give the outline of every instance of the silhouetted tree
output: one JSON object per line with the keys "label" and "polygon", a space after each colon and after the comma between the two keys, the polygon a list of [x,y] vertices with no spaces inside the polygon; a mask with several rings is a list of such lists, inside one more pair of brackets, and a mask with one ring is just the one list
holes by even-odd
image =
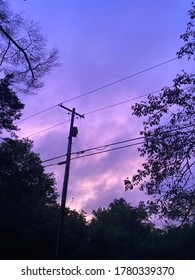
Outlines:
{"label": "silhouetted tree", "polygon": [[[0,248],[0,259],[13,258],[29,258],[39,256],[38,252],[45,248],[41,245],[48,233],[45,228],[51,228],[52,215],[58,210],[57,199],[57,193],[55,187],[55,180],[53,174],[45,173],[40,160],[39,156],[32,151],[32,142],[26,139],[20,140],[5,138],[0,145],[0,194]],[[37,246],[39,242],[41,247]]]}
{"label": "silhouetted tree", "polygon": [[92,254],[91,258],[98,259],[135,259],[144,258],[145,254],[144,249],[142,245],[142,241],[148,238],[153,227],[153,225],[149,222],[147,213],[146,208],[143,202],[140,203],[138,207],[133,207],[129,204],[122,198],[111,203],[108,208],[102,208],[100,207],[97,211],[93,211],[93,217],[89,226],[89,230],[91,238]]}
{"label": "silhouetted tree", "polygon": [[194,240],[195,232],[195,223],[191,224],[185,224],[181,227],[171,227],[164,230],[163,239],[163,248],[165,248],[161,251],[163,252],[162,258],[167,259],[190,259],[194,260],[195,258],[195,238]]}
{"label": "silhouetted tree", "polygon": [[[195,214],[195,182],[194,177],[195,173],[195,151],[194,147],[195,143],[195,74],[189,74],[184,71],[174,79],[172,88],[165,87],[159,95],[148,95],[148,101],[135,104],[132,108],[135,115],[139,117],[148,117],[143,123],[144,129],[139,133],[145,137],[143,146],[139,150],[141,157],[145,157],[146,161],[137,172],[131,179],[127,178],[125,181],[126,190],[132,189],[139,184],[141,190],[146,190],[147,194],[152,195],[154,199],[150,202],[152,213],[158,213],[163,217],[167,217],[173,220],[179,220],[182,224],[190,220],[194,220]],[[185,43],[178,53],[178,59],[188,54],[188,59],[195,59],[195,32],[194,28],[195,12],[195,6],[192,2],[192,7],[189,12],[190,22],[188,23],[186,33],[181,36]]]}
{"label": "silhouetted tree", "polygon": [[122,198],[118,200],[114,200],[107,208],[100,208],[93,212],[93,217],[88,227],[89,243],[85,245],[88,259],[151,259],[157,260],[160,259],[195,259],[195,242],[194,238],[195,230],[195,224],[185,224],[179,227],[174,226],[170,226],[160,229],[154,226],[149,220],[148,209],[142,201],[137,207],[133,207]]}
{"label": "silhouetted tree", "polygon": [[85,215],[85,212],[80,211],[80,213],[75,210],[71,210],[67,207],[65,213],[64,227],[63,232],[62,245],[60,249],[60,258],[63,259],[86,259],[87,255],[86,249],[87,250],[86,244],[87,245],[86,239],[87,235],[87,223]]}
{"label": "silhouetted tree", "polygon": [[6,78],[2,79],[0,79],[0,134],[2,134],[3,130],[3,129],[10,133],[12,133],[17,130],[17,126],[14,123],[14,121],[18,120],[21,116],[22,115],[21,111],[24,107],[24,104],[21,103],[16,94],[11,88],[12,83],[11,79],[13,78],[10,76],[6,76]]}
{"label": "silhouetted tree", "polygon": [[43,86],[43,82],[40,81],[42,77],[51,72],[52,69],[58,65],[58,52],[55,47],[51,51],[47,51],[47,41],[46,37],[42,35],[39,24],[32,21],[27,23],[20,15],[14,13],[10,8],[7,1],[0,0],[0,62],[1,70],[5,75],[12,74],[14,83],[20,91],[27,93],[31,93],[35,90]]}

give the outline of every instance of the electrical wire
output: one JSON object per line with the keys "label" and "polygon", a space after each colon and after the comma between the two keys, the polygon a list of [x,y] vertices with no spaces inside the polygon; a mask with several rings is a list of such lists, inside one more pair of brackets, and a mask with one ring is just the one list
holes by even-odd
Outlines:
{"label": "electrical wire", "polygon": [[114,107],[130,102],[141,98],[147,96],[151,94],[153,94],[163,91],[161,90],[163,89],[159,90],[146,94],[133,98],[123,101],[110,105],[97,109],[90,111],[86,113],[84,113],[84,116],[90,114],[91,114],[107,109]]}
{"label": "electrical wire", "polygon": [[49,127],[40,131],[39,131],[25,137],[27,138],[31,137],[44,132],[54,128],[63,124],[66,123],[71,122],[68,120],[63,122],[62,122],[55,125]]}
{"label": "electrical wire", "polygon": [[[71,158],[71,160],[73,160],[77,159],[91,156],[104,153],[107,152],[113,151],[125,148],[134,146],[144,144],[144,142],[137,142],[139,143],[135,143],[128,145],[123,146],[110,149],[104,151],[100,151],[98,152],[85,155],[79,156],[80,157]],[[59,165],[63,164],[61,163],[56,163]],[[64,165],[66,162],[67,161],[63,162]]]}
{"label": "electrical wire", "polygon": [[43,110],[34,114],[20,120],[14,123],[17,124],[24,121],[34,117],[45,112],[50,110],[58,106],[58,104],[54,105]]}
{"label": "electrical wire", "polygon": [[[72,160],[82,158],[91,156],[104,153],[107,152],[113,151],[125,148],[130,147],[137,145],[143,144],[145,142],[137,142],[139,143],[135,143],[128,145],[123,146],[110,149],[106,150],[93,153],[89,154],[76,157],[71,159]],[[60,163],[57,164],[60,165]]]}
{"label": "electrical wire", "polygon": [[[140,139],[150,138],[156,136],[156,135],[152,134],[154,135],[146,136],[142,136],[134,138],[132,138],[116,142],[103,145],[78,151],[76,152],[72,152],[71,155],[77,155],[94,150],[96,150],[104,148],[104,149],[111,146],[116,145],[133,141],[142,140]],[[45,160],[42,161],[42,163],[43,163],[57,159],[61,158],[67,155],[66,154],[59,156],[55,157]],[[161,133],[161,134],[175,132],[173,131],[178,131],[178,128],[176,128],[168,131],[162,132]],[[189,128],[190,127],[194,127],[194,125],[188,125],[186,126],[180,127],[179,129]],[[132,145],[132,146],[140,144],[142,144],[145,142],[138,142],[140,143],[136,143],[128,145],[126,146],[128,147]],[[102,151],[96,152],[99,153],[110,151],[111,150],[104,150],[106,151]],[[190,133],[194,131],[192,131],[188,131],[184,133]],[[116,149],[120,148],[120,147],[116,148],[113,148],[114,151]],[[83,156],[81,156],[78,158],[87,156],[87,155]],[[57,163],[53,164],[55,165],[59,164]],[[170,137],[170,135],[166,136],[169,137]],[[95,154],[97,154],[96,153],[92,153]],[[76,156],[75,159],[77,158]]]}
{"label": "electrical wire", "polygon": [[52,163],[54,164],[49,164],[42,167],[44,168],[58,165],[58,163]]}
{"label": "electrical wire", "polygon": [[[103,111],[103,110],[118,106],[123,104],[126,103],[136,100],[149,95],[152,94],[154,94],[162,91],[162,89],[160,90],[154,91],[147,94],[141,95],[137,97],[122,101],[111,105],[107,106],[97,109],[84,113],[84,116],[90,114],[97,113],[95,112]],[[27,137],[31,137],[36,135],[40,133],[42,133],[48,130],[56,127],[61,125],[65,123],[66,122],[62,122],[62,123],[57,124],[53,126],[49,127],[48,128],[37,132],[27,136]],[[69,120],[70,121],[65,121],[67,122],[71,121]]]}
{"label": "electrical wire", "polygon": [[[151,92],[147,94],[141,95],[137,97],[122,101],[114,104],[99,108],[100,109],[97,109],[87,112],[83,114],[85,116],[89,114],[92,114],[107,109],[121,105],[125,103],[126,103],[139,99],[143,97],[145,97],[152,94],[158,93],[162,91],[162,89],[161,89],[159,90],[158,90]],[[26,137],[31,137],[37,134],[41,133],[45,131],[53,128],[60,125],[64,124],[66,122],[62,122],[62,123],[57,124],[48,128],[45,130],[40,131],[36,133],[32,134]],[[171,88],[174,86],[169,86],[169,88]],[[184,88],[186,89],[190,88],[188,87]],[[65,121],[68,122],[70,121]]]}
{"label": "electrical wire", "polygon": [[50,107],[36,113],[27,117],[16,122],[14,123],[17,124],[24,121],[34,117],[47,111],[52,109],[56,107],[60,104],[66,103],[77,99],[93,93],[101,90],[108,87],[121,82],[148,71],[163,65],[171,62],[179,58],[176,57],[171,59],[170,59],[161,63],[155,65],[140,71],[125,77],[112,82],[100,87],[85,93],[74,97],[66,100]]}
{"label": "electrical wire", "polygon": [[[88,152],[92,150],[93,150],[97,149],[96,150],[104,148],[104,149],[110,146],[111,146],[124,143],[132,141],[135,141],[140,139],[144,139],[144,137],[136,137],[138,138],[133,138],[125,140],[120,141],[99,146],[87,149],[76,152],[72,152],[71,155],[75,155],[76,153],[76,155],[86,153],[84,152]],[[42,161],[42,163],[44,163],[50,161],[66,156],[66,154],[63,155],[55,157],[45,160]]]}
{"label": "electrical wire", "polygon": [[95,150],[102,149],[106,149],[106,148],[111,146],[120,144],[128,142],[136,141],[137,140],[144,139],[143,135],[142,137],[138,137],[129,139],[116,142],[104,145],[103,145],[97,147],[91,148],[84,150],[83,150],[76,152],[70,153],[73,154],[77,154],[75,155],[83,154],[83,153],[91,151],[97,149]]}
{"label": "electrical wire", "polygon": [[[70,159],[73,160],[77,159],[91,156],[104,153],[106,152],[113,151],[129,147],[142,144],[145,142],[138,142],[140,143],[136,143],[128,145],[123,146],[110,149],[103,151],[101,151],[89,154],[76,157]],[[62,165],[66,163],[66,161],[61,162],[57,163],[56,163],[43,166],[44,168],[57,165]]]}
{"label": "electrical wire", "polygon": [[140,71],[125,77],[117,80],[108,84],[105,85],[93,90],[80,95],[72,98],[65,101],[61,102],[62,104],[64,103],[68,103],[66,102],[72,101],[85,96],[98,91],[104,89],[113,85],[119,83],[123,81],[131,78],[148,71],[163,65],[173,61],[179,58],[176,57],[171,59],[170,59],[166,61],[153,66]]}
{"label": "electrical wire", "polygon": [[61,158],[67,156],[67,154],[63,154],[65,155],[58,156],[45,160],[44,159],[41,163],[49,162],[50,161]]}

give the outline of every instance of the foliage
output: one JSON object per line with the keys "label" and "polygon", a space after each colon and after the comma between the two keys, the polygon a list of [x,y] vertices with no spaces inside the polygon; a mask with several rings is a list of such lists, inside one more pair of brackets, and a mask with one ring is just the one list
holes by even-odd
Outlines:
{"label": "foliage", "polygon": [[194,240],[195,224],[186,224],[180,227],[169,227],[161,229],[156,228],[149,220],[148,209],[142,201],[137,207],[133,207],[122,198],[118,200],[115,199],[107,208],[100,208],[93,212],[93,217],[88,227],[88,232],[90,241],[89,245],[85,244],[85,249],[88,253],[87,258],[92,259],[152,259],[156,260],[161,259],[195,259],[195,244]]}
{"label": "foliage", "polygon": [[85,259],[87,250],[86,245],[87,227],[87,223],[85,215],[85,214],[82,210],[80,213],[75,210],[71,210],[68,208],[66,208],[64,223],[63,236],[62,245],[60,249],[60,258],[63,259]]}
{"label": "foliage", "polygon": [[19,89],[25,93],[32,93],[34,89],[37,89],[43,86],[43,82],[41,82],[41,78],[46,74],[50,73],[52,69],[58,65],[58,52],[55,47],[51,51],[47,51],[47,41],[46,37],[42,35],[39,24],[32,21],[27,23],[20,15],[13,13],[7,2],[8,1],[0,0],[0,64],[2,67],[1,72],[2,70],[5,75],[12,74],[14,83]]}
{"label": "foliage", "polygon": [[108,208],[100,208],[96,211],[92,211],[94,216],[89,226],[89,230],[91,238],[92,250],[93,253],[92,258],[99,259],[129,259],[143,258],[144,256],[143,248],[141,240],[145,239],[146,241],[153,227],[149,221],[147,212],[144,204],[140,203],[138,207],[133,207],[129,204],[122,198],[117,200],[110,204]]}
{"label": "foliage", "polygon": [[1,135],[4,128],[7,132],[13,132],[13,130],[17,130],[17,126],[12,123],[17,120],[21,117],[21,111],[24,107],[24,104],[21,103],[16,94],[11,88],[11,76],[6,76],[6,78],[0,80],[0,133]]}
{"label": "foliage", "polygon": [[185,33],[180,36],[180,37],[185,43],[185,44],[180,50],[177,54],[180,59],[181,57],[182,59],[183,55],[188,55],[188,59],[193,58],[191,59],[195,59],[195,32],[194,28],[195,14],[195,5],[192,1],[192,7],[189,11],[188,13],[190,20],[188,24],[187,23],[187,28]]}
{"label": "foliage", "polygon": [[[195,201],[194,168],[195,148],[194,150],[195,138],[195,74],[189,74],[184,71],[174,79],[172,88],[165,87],[159,95],[149,95],[147,102],[136,103],[132,108],[135,115],[139,117],[148,117],[143,123],[144,128],[141,132],[145,139],[142,148],[139,148],[140,156],[146,158],[146,162],[143,164],[143,168],[138,170],[136,174],[131,179],[127,178],[125,181],[126,190],[131,189],[138,185],[140,186],[140,190],[146,190],[147,193],[154,196],[154,200],[150,201],[151,209],[154,213],[158,213],[163,217],[167,217],[173,220],[179,220],[182,224],[190,220],[194,220],[195,214]],[[185,45],[178,54],[179,58],[187,54],[189,58],[194,58],[195,36],[194,26],[195,12],[195,5],[192,5],[192,9],[189,13],[191,22],[188,25],[186,33],[180,37],[185,40]]]}
{"label": "foliage", "polygon": [[[1,166],[1,181],[3,188],[1,194],[1,198],[5,201],[13,195],[12,199],[19,199],[19,195],[23,193],[23,188],[25,188],[25,192],[32,194],[26,198],[30,201],[22,201],[28,205],[35,202],[44,205],[55,206],[57,196],[55,188],[54,189],[55,181],[53,175],[44,173],[44,170],[41,164],[41,161],[38,155],[31,151],[32,147],[32,141],[27,139],[19,140],[15,140],[7,138],[0,144]],[[36,197],[36,201],[32,201],[34,197]]]}
{"label": "foliage", "polygon": [[164,230],[162,235],[159,241],[161,247],[161,251],[160,258],[163,259],[176,259],[181,260],[185,259],[190,260],[194,260],[195,258],[195,241],[194,237],[195,233],[195,223],[191,224],[185,224],[181,227],[170,227]]}
{"label": "foliage", "polygon": [[[0,189],[1,193],[0,200],[0,245],[1,249],[0,254],[0,259],[54,259],[57,239],[57,233],[59,217],[59,206],[57,202],[57,193],[55,187],[55,180],[52,173],[45,173],[39,156],[32,151],[32,141],[25,139],[21,140],[4,138],[0,146]],[[66,259],[77,258],[85,255],[85,250],[81,250],[85,244],[86,230],[87,232],[85,215],[74,210],[66,209],[66,213],[61,254]]]}
{"label": "foliage", "polygon": [[1,222],[0,227],[1,258],[8,256],[12,258],[17,258],[22,255],[24,257],[32,252],[31,247],[35,239],[43,241],[43,236],[41,232],[45,233],[44,228],[48,228],[52,219],[53,212],[57,211],[57,195],[55,187],[54,188],[55,182],[53,175],[45,173],[38,155],[31,151],[32,146],[32,142],[26,139],[22,140],[15,140],[7,138],[0,144],[0,163],[1,167],[0,172],[0,189],[1,193],[0,200],[0,218]]}

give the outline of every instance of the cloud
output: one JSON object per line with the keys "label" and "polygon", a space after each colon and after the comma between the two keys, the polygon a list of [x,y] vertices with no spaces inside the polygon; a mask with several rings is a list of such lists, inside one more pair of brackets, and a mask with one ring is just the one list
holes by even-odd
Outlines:
{"label": "cloud", "polygon": [[[45,77],[45,86],[40,93],[35,96],[19,96],[26,105],[23,118],[27,117],[57,104],[84,94],[85,96],[63,103],[70,109],[75,108],[78,113],[82,114],[149,93],[160,89],[164,86],[172,84],[172,80],[183,66],[187,67],[187,63],[181,60],[172,62],[97,91],[97,89],[174,57],[176,52],[180,46],[179,36],[186,28],[186,14],[190,4],[185,1],[153,1],[94,1],[61,1],[56,2],[50,1],[47,6],[39,0],[29,1],[28,5],[18,4],[11,0],[14,8],[18,11],[25,9],[28,18],[40,21],[44,32],[48,34],[49,45],[56,45],[60,50],[62,66],[49,76]],[[137,146],[122,149],[71,161],[70,176],[68,190],[67,205],[71,204],[72,208],[85,210],[89,213],[100,206],[107,206],[113,199],[123,197],[133,204],[137,203],[145,197],[143,193],[137,190],[125,192],[123,182],[126,177],[135,173],[143,161],[137,150]],[[72,151],[79,151],[128,139],[138,137],[141,129],[143,118],[140,119],[132,115],[131,106],[134,102],[129,102],[118,106],[88,114],[82,119],[75,119],[75,125],[79,130],[78,137],[73,140]],[[42,160],[66,154],[70,122],[68,122],[33,136],[34,150],[40,154]],[[71,119],[66,111],[56,106],[52,109],[20,123],[21,130],[19,134],[21,138]],[[59,194],[61,194],[65,167],[56,165],[45,169],[55,173]],[[54,160],[48,163],[57,163],[59,160]],[[91,152],[98,152],[102,149],[96,149]],[[135,102],[147,99],[143,97]],[[85,94],[94,91],[93,93]]]}

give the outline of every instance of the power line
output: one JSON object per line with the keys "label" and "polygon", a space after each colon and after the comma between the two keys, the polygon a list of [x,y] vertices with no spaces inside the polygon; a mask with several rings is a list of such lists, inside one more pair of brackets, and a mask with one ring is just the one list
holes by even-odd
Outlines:
{"label": "power line", "polygon": [[[143,137],[136,137],[138,138],[133,138],[129,139],[116,142],[103,145],[91,148],[90,148],[76,152],[72,152],[71,155],[80,154],[84,154],[82,153],[88,152],[92,150],[93,150],[97,149],[96,150],[104,148],[104,149],[110,146],[111,146],[124,143],[128,142],[133,141],[139,140],[145,138]],[[67,155],[66,154],[59,156],[55,157],[45,160],[42,161],[42,163],[43,163],[57,159],[61,158]]]}
{"label": "power line", "polygon": [[58,163],[52,163],[54,164],[49,164],[42,167],[46,168],[44,167],[49,167],[58,165]]}
{"label": "power line", "polygon": [[[95,113],[101,111],[124,104],[141,98],[144,97],[149,96],[147,95],[158,93],[162,91],[164,89],[159,89],[161,90],[158,90],[151,92],[147,94],[141,95],[137,97],[122,101],[114,104],[99,108],[100,109],[97,109],[84,113],[84,117],[86,115]],[[26,137],[30,137],[43,132],[53,128],[60,125],[64,124],[66,122],[62,122],[62,123],[57,124],[46,129],[30,135]],[[171,88],[174,86],[169,86],[169,88]],[[186,89],[190,88],[188,87],[184,88]],[[68,122],[70,121],[65,121]]]}
{"label": "power line", "polygon": [[[129,147],[142,144],[145,142],[138,142],[140,143],[129,144],[131,145],[126,145],[119,147],[114,148],[103,151],[101,151],[85,155],[77,157],[71,158],[71,160],[73,160],[77,159],[91,156],[104,153],[106,152],[113,151]],[[43,168],[57,165],[61,165],[66,163],[66,161],[62,161],[64,162],[55,163],[44,166],[45,167]]]}
{"label": "power line", "polygon": [[[166,61],[155,65],[140,71],[133,74],[129,75],[125,77],[112,82],[100,87],[85,93],[72,98],[66,100],[62,102],[59,103],[63,104],[61,103],[66,103],[77,99],[93,93],[101,90],[108,87],[121,82],[148,71],[163,65],[173,61],[179,58],[176,57],[171,59],[170,59]],[[36,113],[27,117],[16,122],[14,123],[17,124],[24,121],[34,117],[45,112],[54,108],[58,106],[60,104],[57,104],[50,107]]]}
{"label": "power line", "polygon": [[110,105],[97,109],[91,111],[83,114],[86,115],[94,113],[107,109],[121,105],[129,102],[132,101],[136,100],[149,95],[152,94],[153,94],[163,91],[161,90],[163,89],[159,90],[146,94],[133,98],[123,101]]}
{"label": "power line", "polygon": [[56,105],[54,105],[43,110],[34,114],[20,120],[14,123],[17,124],[24,121],[36,116],[40,114],[50,110],[58,106],[58,104]]}
{"label": "power line", "polygon": [[[120,141],[107,144],[106,144],[99,146],[82,150],[76,152],[72,152],[71,155],[77,155],[94,150],[102,149],[106,149],[106,148],[111,146],[120,144],[128,142],[135,141],[147,138],[155,137],[158,135],[152,134],[154,135],[146,136],[142,136],[134,138],[132,138]],[[43,163],[57,159],[61,158],[67,155],[66,154],[59,156],[55,157],[45,160],[42,161],[42,163]],[[176,128],[168,131],[166,131],[159,133],[159,135],[161,134],[168,133],[176,131],[178,131],[178,128]],[[186,126],[180,127],[179,129],[189,128],[190,127],[194,127],[194,125],[188,125]],[[144,143],[145,142],[138,142],[140,143],[135,143],[130,145],[131,146],[132,145],[132,146]],[[100,151],[96,153],[100,153],[109,151],[111,150],[106,150],[104,151]],[[189,133],[193,131],[187,131],[184,133]],[[79,158],[87,156],[88,155],[83,155],[85,156],[80,156]],[[114,150],[120,148],[120,147],[112,149]],[[170,137],[169,134],[166,138]],[[54,165],[58,164],[59,163],[55,163]],[[74,158],[72,159],[76,159],[78,157]],[[127,145],[128,148],[129,146],[129,145]],[[94,153],[92,154],[97,154],[95,153]],[[48,166],[50,166],[49,164]]]}
{"label": "power line", "polygon": [[[146,94],[133,98],[123,101],[110,105],[97,109],[84,113],[84,116],[90,114],[91,114],[107,109],[121,105],[125,103],[127,103],[141,98],[147,96],[151,94],[153,94],[163,91],[161,90],[163,89],[159,90]],[[49,127],[45,129],[32,134],[27,136],[27,137],[31,137],[38,134],[46,131],[50,129],[54,128],[63,124],[67,122],[68,122],[70,121],[66,121],[61,123],[60,123],[53,126]]]}
{"label": "power line", "polygon": [[[145,142],[139,142],[137,143],[136,143],[128,145],[123,146],[110,149],[103,151],[101,151],[85,155],[84,155],[70,159],[72,160],[86,157],[95,155],[100,154],[111,151],[113,151],[129,147],[142,144]],[[58,165],[60,165],[59,162]]]}
{"label": "power line", "polygon": [[66,154],[60,156],[58,156],[45,160],[44,159],[41,163],[49,162],[50,161],[61,158],[66,156]]}
{"label": "power line", "polygon": [[[129,147],[138,145],[143,144],[145,143],[143,142],[140,142],[136,143],[128,145],[123,146],[110,149],[104,151],[100,151],[98,152],[85,155],[73,158],[70,160],[74,160],[77,159],[91,156],[104,153],[107,152],[118,150]],[[67,162],[62,162],[60,163],[56,163],[59,165],[65,164]]]}
{"label": "power line", "polygon": [[31,137],[44,132],[54,128],[63,124],[69,122],[69,120],[62,122],[55,125],[49,127],[43,130],[39,131],[25,137],[27,138]]}
{"label": "power line", "polygon": [[82,97],[98,91],[113,85],[119,83],[123,81],[131,78],[138,75],[153,69],[178,59],[177,57],[170,59],[164,62],[160,63],[156,65],[145,69],[130,75],[115,81],[105,85],[93,90],[80,95],[67,100],[62,102],[63,103],[69,102]]}
{"label": "power line", "polygon": [[144,139],[143,135],[142,137],[133,138],[129,139],[116,142],[104,145],[99,146],[97,147],[91,148],[84,150],[83,150],[76,152],[71,153],[74,154],[78,154],[76,155],[82,154],[86,152],[87,152],[97,149],[95,150],[102,149],[106,149],[106,148],[111,146],[120,144],[128,142],[136,141],[137,140]]}

